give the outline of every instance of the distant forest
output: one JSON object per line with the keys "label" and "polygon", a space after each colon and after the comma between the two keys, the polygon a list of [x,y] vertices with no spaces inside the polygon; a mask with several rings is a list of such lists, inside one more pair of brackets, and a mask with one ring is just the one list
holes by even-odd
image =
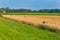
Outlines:
{"label": "distant forest", "polygon": [[25,9],[16,9],[4,8],[0,8],[0,13],[5,13],[3,12],[9,13],[7,12],[18,13],[60,13],[60,9],[43,9],[37,10]]}

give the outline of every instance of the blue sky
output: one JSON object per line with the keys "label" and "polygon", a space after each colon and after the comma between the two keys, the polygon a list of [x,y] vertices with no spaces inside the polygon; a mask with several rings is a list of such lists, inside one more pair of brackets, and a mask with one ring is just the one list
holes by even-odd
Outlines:
{"label": "blue sky", "polygon": [[60,0],[0,0],[0,7],[4,7],[15,8],[19,8],[30,9],[34,10],[35,9],[49,9],[60,8]]}

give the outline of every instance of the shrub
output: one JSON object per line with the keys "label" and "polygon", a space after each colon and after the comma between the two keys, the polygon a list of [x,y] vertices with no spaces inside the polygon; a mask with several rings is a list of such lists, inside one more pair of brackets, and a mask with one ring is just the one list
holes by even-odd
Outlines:
{"label": "shrub", "polygon": [[1,17],[3,17],[1,13],[0,16]]}
{"label": "shrub", "polygon": [[47,29],[49,30],[47,31],[56,32],[56,29],[54,29],[50,28],[51,29]]}
{"label": "shrub", "polygon": [[33,23],[29,22],[21,21],[22,23],[32,26],[34,26]]}
{"label": "shrub", "polygon": [[47,30],[52,32],[56,32],[57,30],[53,28],[51,28],[46,25],[40,25],[39,23],[38,28],[40,29]]}

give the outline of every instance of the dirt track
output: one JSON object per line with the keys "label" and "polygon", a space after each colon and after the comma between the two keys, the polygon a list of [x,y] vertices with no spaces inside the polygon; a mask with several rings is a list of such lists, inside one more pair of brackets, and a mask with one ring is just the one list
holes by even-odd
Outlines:
{"label": "dirt track", "polygon": [[43,25],[47,25],[51,27],[51,28],[55,28],[60,29],[60,16],[45,16],[33,15],[2,15],[7,18],[8,18],[19,21],[24,21],[28,23],[33,23],[34,25],[43,24],[43,21],[45,21],[45,24]]}

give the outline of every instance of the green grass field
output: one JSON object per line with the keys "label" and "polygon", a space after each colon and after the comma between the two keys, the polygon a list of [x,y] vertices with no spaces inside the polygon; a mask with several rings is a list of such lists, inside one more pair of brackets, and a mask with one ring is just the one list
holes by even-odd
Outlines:
{"label": "green grass field", "polygon": [[3,18],[0,17],[0,40],[60,40],[60,33],[55,33],[45,30],[35,28],[35,27],[24,24],[10,20]]}
{"label": "green grass field", "polygon": [[47,16],[45,15],[50,16],[60,16],[60,13],[0,13],[0,14],[9,15],[40,15]]}

